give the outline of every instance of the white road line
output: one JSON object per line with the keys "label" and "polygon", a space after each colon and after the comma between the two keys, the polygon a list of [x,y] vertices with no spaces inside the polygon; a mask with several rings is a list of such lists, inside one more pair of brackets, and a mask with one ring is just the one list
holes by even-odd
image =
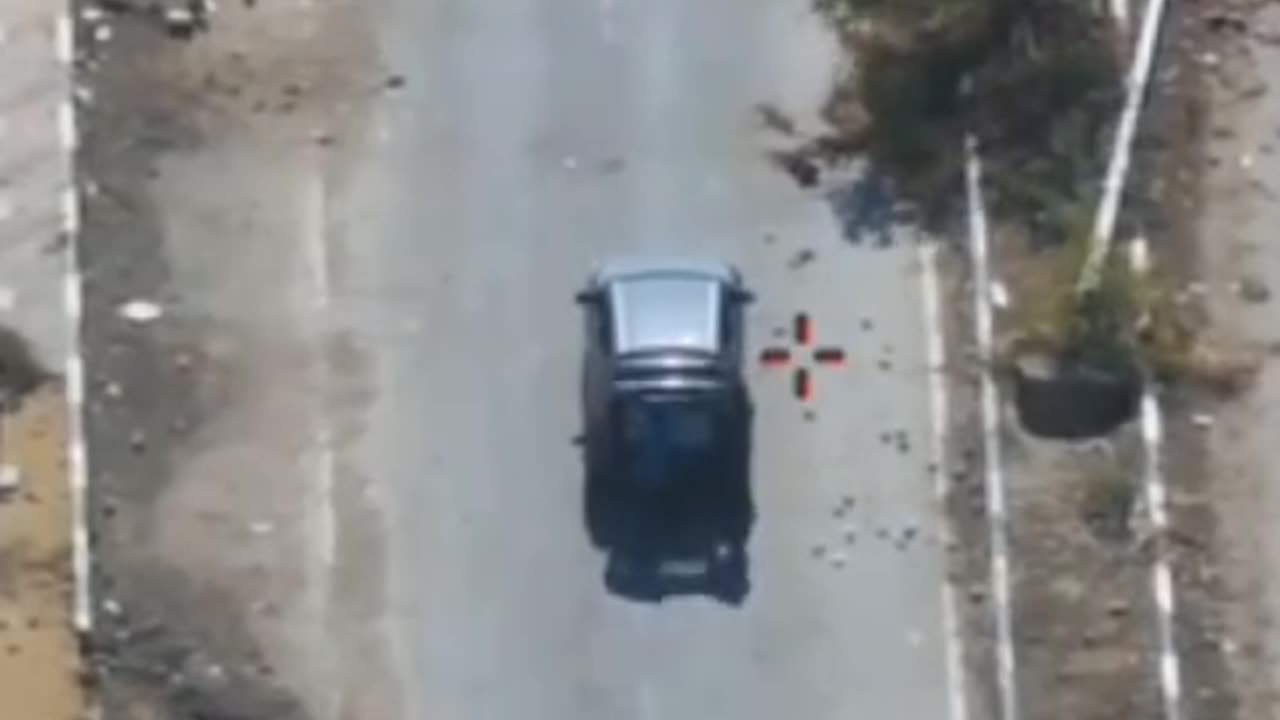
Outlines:
{"label": "white road line", "polygon": [[[937,502],[945,558],[954,544],[946,504],[948,470],[947,449],[949,404],[947,392],[945,342],[942,320],[937,264],[937,244],[932,242],[919,244],[917,256],[919,263],[929,385],[931,433],[930,444],[930,459],[935,477],[935,498]],[[944,575],[941,592],[943,627],[946,645],[950,720],[967,720],[968,714],[963,658],[964,639],[959,627],[955,587]]]}
{"label": "white road line", "polygon": [[319,151],[307,182],[305,218],[306,227],[304,241],[306,246],[307,262],[313,286],[314,310],[320,319],[317,348],[318,354],[316,362],[318,391],[322,406],[316,417],[317,500],[320,506],[317,521],[319,563],[326,578],[335,561],[336,551],[336,526],[334,502],[334,488],[336,457],[333,445],[334,435],[326,405],[330,386],[329,370],[324,340],[332,304],[332,290],[330,261],[327,244],[327,190]]}
{"label": "white road line", "polygon": [[76,148],[78,137],[74,105],[73,101],[69,98],[59,103],[58,110],[58,122],[59,138],[63,151],[73,152]]}
{"label": "white road line", "polygon": [[1129,165],[1140,112],[1145,99],[1167,0],[1149,0],[1145,10],[1134,56],[1126,82],[1127,97],[1118,124],[1112,152],[1103,182],[1103,192],[1095,219],[1089,251],[1079,285],[1088,288],[1095,287],[1105,261],[1109,253]]}
{"label": "white road line", "polygon": [[86,374],[82,342],[82,330],[84,313],[83,282],[80,267],[81,198],[78,192],[74,152],[79,138],[74,105],[72,101],[74,45],[73,24],[70,16],[63,14],[55,22],[54,53],[63,73],[68,93],[58,108],[57,128],[61,148],[65,156],[67,184],[60,197],[61,227],[65,239],[64,258],[63,299],[67,326],[67,358],[65,364],[65,389],[67,405],[67,468],[72,520],[71,534],[73,615],[74,629],[84,638],[93,630],[93,600],[91,582],[92,562],[88,523],[89,462],[85,428]]}
{"label": "white road line", "polygon": [[990,302],[989,244],[987,221],[981,187],[981,168],[976,138],[970,133],[965,138],[965,170],[975,318],[980,370],[980,395],[983,454],[991,559],[991,578],[996,647],[997,685],[1001,720],[1017,720],[1019,714],[1015,672],[1015,653],[1013,643],[1006,494],[1001,458],[998,394],[991,370],[994,354],[992,309]]}
{"label": "white road line", "polygon": [[74,59],[74,27],[70,15],[64,15],[57,18],[55,30],[55,56],[58,62],[70,66]]}
{"label": "white road line", "polygon": [[[1158,645],[1160,690],[1165,720],[1180,720],[1183,716],[1181,698],[1182,686],[1179,656],[1176,644],[1176,602],[1166,536],[1169,523],[1167,503],[1168,492],[1163,473],[1162,457],[1163,431],[1159,403],[1149,382],[1143,392],[1140,403],[1140,428],[1144,451],[1144,487],[1148,517],[1154,532],[1154,550],[1151,571],[1152,590],[1156,606],[1156,632]],[[1150,264],[1146,239],[1138,238],[1129,245],[1129,261],[1136,273],[1145,274]]]}

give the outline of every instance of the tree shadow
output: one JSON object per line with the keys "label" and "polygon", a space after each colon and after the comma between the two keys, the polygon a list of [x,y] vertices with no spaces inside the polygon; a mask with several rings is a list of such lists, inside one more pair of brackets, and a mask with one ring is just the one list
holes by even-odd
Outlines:
{"label": "tree shadow", "polygon": [[891,180],[882,173],[867,170],[859,176],[832,186],[824,192],[824,198],[837,219],[842,236],[851,244],[860,246],[867,245],[883,249],[894,245],[894,226],[916,219],[900,204]]}

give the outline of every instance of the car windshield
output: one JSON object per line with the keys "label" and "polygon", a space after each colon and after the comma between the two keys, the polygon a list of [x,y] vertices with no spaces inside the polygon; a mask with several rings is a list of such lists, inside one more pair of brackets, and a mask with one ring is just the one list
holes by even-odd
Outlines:
{"label": "car windshield", "polygon": [[683,349],[713,352],[717,350],[719,334],[719,286],[714,280],[688,275],[646,276],[620,281],[614,285],[612,299],[617,316],[614,326],[615,346],[620,354],[658,349]]}

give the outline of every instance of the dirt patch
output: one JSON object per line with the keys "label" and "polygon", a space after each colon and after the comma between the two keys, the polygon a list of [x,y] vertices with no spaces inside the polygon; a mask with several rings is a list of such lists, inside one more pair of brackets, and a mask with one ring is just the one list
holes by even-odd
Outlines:
{"label": "dirt patch", "polygon": [[1076,446],[1048,443],[1008,432],[1007,471],[1010,499],[1014,620],[1019,664],[1018,675],[1027,718],[1066,718],[1102,720],[1157,717],[1159,710],[1154,643],[1155,612],[1149,588],[1149,563],[1131,521],[1140,482],[1141,450],[1136,431],[1129,428],[1114,437]]}
{"label": "dirt patch", "polygon": [[4,467],[16,470],[14,487],[7,487],[0,499],[0,692],[6,717],[51,720],[75,720],[82,717],[84,695],[81,688],[79,648],[71,623],[70,534],[71,525],[69,487],[65,467],[67,405],[61,392],[50,384],[30,393],[20,410],[0,417],[0,435]]}

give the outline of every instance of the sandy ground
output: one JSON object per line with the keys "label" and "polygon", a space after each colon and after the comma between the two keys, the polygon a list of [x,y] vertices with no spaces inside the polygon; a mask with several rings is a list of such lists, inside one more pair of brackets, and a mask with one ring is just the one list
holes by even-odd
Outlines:
{"label": "sandy ground", "polygon": [[0,695],[4,717],[16,720],[69,720],[80,717],[82,694],[78,678],[78,650],[70,619],[69,550],[69,501],[64,460],[65,401],[59,391],[49,388],[37,392],[16,412],[0,419],[3,435],[3,462],[18,469],[20,486],[0,502]]}

